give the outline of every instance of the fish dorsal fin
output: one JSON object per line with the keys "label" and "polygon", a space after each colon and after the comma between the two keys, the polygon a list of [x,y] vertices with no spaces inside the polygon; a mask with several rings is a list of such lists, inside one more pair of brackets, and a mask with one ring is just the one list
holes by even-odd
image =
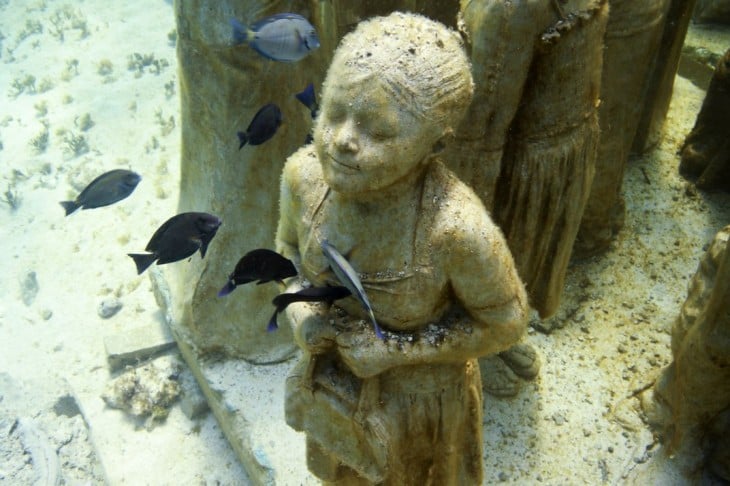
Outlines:
{"label": "fish dorsal fin", "polygon": [[279,13],[267,17],[255,22],[250,26],[250,30],[257,32],[264,26],[271,23],[281,20],[302,20],[307,21],[307,19],[299,14],[291,13]]}

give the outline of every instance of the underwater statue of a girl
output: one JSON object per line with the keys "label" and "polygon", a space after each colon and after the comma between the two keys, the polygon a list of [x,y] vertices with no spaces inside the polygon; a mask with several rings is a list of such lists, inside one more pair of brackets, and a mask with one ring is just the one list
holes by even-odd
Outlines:
{"label": "underwater statue of a girl", "polygon": [[307,465],[321,480],[342,484],[480,484],[482,479],[482,389],[477,358],[506,350],[521,338],[527,323],[527,298],[506,243],[477,196],[442,164],[438,156],[469,105],[473,90],[470,68],[458,35],[444,26],[419,15],[397,13],[364,21],[341,41],[323,84],[321,108],[314,130],[314,142],[289,157],[282,176],[279,225],[276,240],[277,251],[295,262],[303,278],[289,282],[290,291],[305,285],[341,285],[321,249],[324,240],[339,251],[356,270],[386,339],[378,339],[362,304],[352,295],[333,304],[299,303],[288,306],[279,323],[291,325],[303,355],[286,382],[286,418],[290,426],[307,434]]}

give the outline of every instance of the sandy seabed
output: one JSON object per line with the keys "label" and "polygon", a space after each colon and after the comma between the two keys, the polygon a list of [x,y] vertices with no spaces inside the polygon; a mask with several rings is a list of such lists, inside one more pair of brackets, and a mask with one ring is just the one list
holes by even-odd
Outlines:
{"label": "sandy seabed", "polygon": [[[68,484],[184,484],[238,484],[246,477],[211,414],[191,421],[175,405],[164,423],[144,424],[106,406],[100,397],[114,376],[107,365],[103,338],[161,319],[147,275],[138,276],[127,253],[143,251],[154,229],[176,212],[179,175],[179,100],[177,96],[176,35],[172,5],[161,0],[122,2],[40,0],[36,1],[0,1],[0,218],[2,270],[0,312],[0,484],[32,484],[35,479],[58,479]],[[72,199],[97,175],[115,168],[133,169],[143,177],[132,196],[112,206],[65,215],[59,201]],[[100,305],[122,308],[111,318],[100,317]]]}
{"label": "sandy seabed", "polygon": [[[175,52],[175,26],[171,4],[161,1],[110,2],[41,0],[28,2],[0,0],[0,259],[0,484],[29,484],[39,480],[69,484],[243,484],[248,480],[211,414],[191,420],[174,404],[165,422],[141,422],[105,405],[101,396],[115,375],[108,367],[104,338],[162,319],[147,275],[138,276],[127,253],[143,250],[153,230],[176,212],[179,175],[179,114]],[[661,146],[628,166],[624,187],[627,207],[626,226],[606,254],[571,266],[559,319],[563,327],[548,335],[531,331],[528,339],[539,351],[543,365],[540,376],[512,399],[485,398],[485,449],[486,483],[623,484],[661,449],[635,412],[635,392],[648,386],[670,359],[670,331],[699,259],[717,231],[730,222],[730,196],[700,193],[677,175],[677,150],[693,123],[705,93],[679,77]],[[136,170],[143,180],[129,199],[109,207],[65,215],[58,201],[74,198],[95,176],[117,167]],[[310,483],[311,478],[282,478],[282,484]],[[102,317],[100,307],[121,307],[112,317]],[[682,484],[678,476],[666,475],[661,479]]]}

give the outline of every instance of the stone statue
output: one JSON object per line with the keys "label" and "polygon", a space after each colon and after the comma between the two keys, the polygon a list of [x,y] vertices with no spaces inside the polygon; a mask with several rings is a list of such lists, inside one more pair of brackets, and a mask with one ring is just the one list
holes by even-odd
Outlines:
{"label": "stone statue", "polygon": [[[599,114],[600,138],[596,163],[596,171],[587,205],[581,222],[576,249],[580,256],[588,256],[605,251],[624,223],[625,208],[621,189],[625,170],[644,104],[646,84],[653,66],[653,61],[662,38],[662,26],[668,0],[650,0],[639,2],[628,0],[611,0],[607,26],[604,38],[603,64],[601,81]],[[625,69],[631,64],[634,69]]]}
{"label": "stone statue", "polygon": [[286,417],[290,426],[307,434],[308,468],[322,480],[342,484],[480,484],[482,478],[481,381],[477,357],[505,351],[519,340],[526,328],[527,297],[502,233],[491,220],[478,196],[445,167],[439,156],[469,104],[473,90],[470,68],[458,35],[441,24],[415,14],[395,13],[363,22],[342,40],[328,71],[322,90],[321,110],[315,125],[313,144],[302,148],[286,160],[281,185],[280,215],[275,249],[295,262],[304,279],[289,283],[289,292],[305,285],[340,285],[319,246],[325,239],[343,254],[358,273],[386,339],[377,338],[359,302],[350,296],[332,305],[305,303],[290,304],[279,320],[290,324],[303,356],[287,380]]}
{"label": "stone statue", "polygon": [[693,21],[700,23],[730,24],[730,3],[724,0],[698,0],[693,15]]}
{"label": "stone statue", "polygon": [[685,140],[681,152],[680,172],[687,177],[694,179],[698,188],[706,190],[719,190],[730,191],[730,128],[727,122],[727,115],[730,108],[730,49],[728,49],[717,64],[705,98],[692,130]]}
{"label": "stone statue", "polygon": [[[318,87],[337,43],[358,21],[398,9],[418,12],[458,28],[464,35],[475,81],[474,101],[442,157],[458,177],[474,189],[505,234],[533,305],[544,319],[557,310],[576,233],[585,253],[601,251],[621,224],[620,179],[631,138],[645,140],[650,129],[634,128],[638,123],[623,116],[637,105],[636,97],[646,100],[666,89],[639,89],[658,37],[675,40],[659,43],[662,50],[671,44],[670,52],[655,56],[658,65],[677,54],[683,36],[666,34],[674,26],[679,29],[693,0],[651,0],[643,3],[624,0],[455,0],[445,1],[411,0],[352,2],[293,0],[285,7],[308,18],[318,31],[322,47],[298,63],[277,63],[263,59],[253,49],[231,46],[230,18],[249,23],[282,11],[282,4],[274,0],[181,0],[175,3],[182,100],[182,145],[180,211],[203,210],[220,215],[226,230],[216,238],[218,250],[202,261],[169,269],[177,273],[172,283],[182,335],[202,354],[217,352],[259,363],[287,359],[292,349],[289,332],[262,334],[257,324],[265,320],[276,289],[271,286],[248,286],[233,299],[215,299],[221,275],[225,275],[247,249],[271,246],[276,228],[276,185],[284,160],[300,145],[309,129],[309,115],[292,96],[310,82]],[[287,117],[274,143],[239,152],[234,133],[264,103],[276,102]],[[609,9],[612,13],[605,63],[612,64],[602,82],[611,92],[601,92],[602,49]],[[616,53],[631,53],[634,69],[625,71],[626,59]],[[617,157],[597,157],[597,150]],[[653,69],[650,78],[661,72],[673,70]],[[234,323],[230,316],[248,316]],[[617,81],[609,83],[605,77],[616,75]],[[664,113],[644,107],[642,112]]]}
{"label": "stone statue", "polygon": [[658,432],[667,452],[691,474],[704,467],[725,481],[730,481],[730,225],[716,235],[690,284],[688,295],[672,331],[672,351],[674,360],[664,371],[653,387],[642,398],[642,406],[650,422]]}
{"label": "stone statue", "polygon": [[[600,136],[595,175],[574,250],[580,256],[584,257],[604,252],[623,226],[625,210],[621,187],[625,170],[631,153],[643,153],[658,143],[668,109],[681,52],[695,0],[647,0],[640,2],[628,0],[610,0],[608,22],[605,36],[599,110]],[[634,69],[626,69],[630,64]]]}
{"label": "stone statue", "polygon": [[449,161],[456,173],[476,190],[504,232],[533,305],[543,319],[552,316],[558,308],[571,252],[589,194],[594,172],[599,135],[597,111],[602,60],[602,46],[608,7],[606,0],[536,1],[507,2],[496,0],[475,1],[461,0],[460,27],[465,34],[476,81],[475,101],[457,133],[458,142],[449,148]]}

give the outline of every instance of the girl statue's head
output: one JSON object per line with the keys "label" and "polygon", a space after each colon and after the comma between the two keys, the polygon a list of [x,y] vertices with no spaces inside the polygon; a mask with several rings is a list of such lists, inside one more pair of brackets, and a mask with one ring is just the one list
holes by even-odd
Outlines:
{"label": "girl statue's head", "polygon": [[396,12],[386,17],[377,17],[360,23],[355,30],[344,37],[336,51],[323,85],[321,109],[315,127],[314,136],[325,179],[336,190],[358,192],[382,189],[410,173],[440,146],[442,139],[453,132],[464,115],[473,95],[473,84],[469,64],[459,35],[444,25],[419,15]]}
{"label": "girl statue's head", "polygon": [[463,48],[462,40],[458,34],[444,25],[420,15],[396,12],[388,16],[372,18],[359,24],[355,30],[344,37],[336,51],[324,84],[324,93],[334,78],[356,80],[379,80],[390,94],[394,102],[417,117],[441,126],[444,131],[454,130],[465,113],[473,93],[473,84],[469,62]]}

